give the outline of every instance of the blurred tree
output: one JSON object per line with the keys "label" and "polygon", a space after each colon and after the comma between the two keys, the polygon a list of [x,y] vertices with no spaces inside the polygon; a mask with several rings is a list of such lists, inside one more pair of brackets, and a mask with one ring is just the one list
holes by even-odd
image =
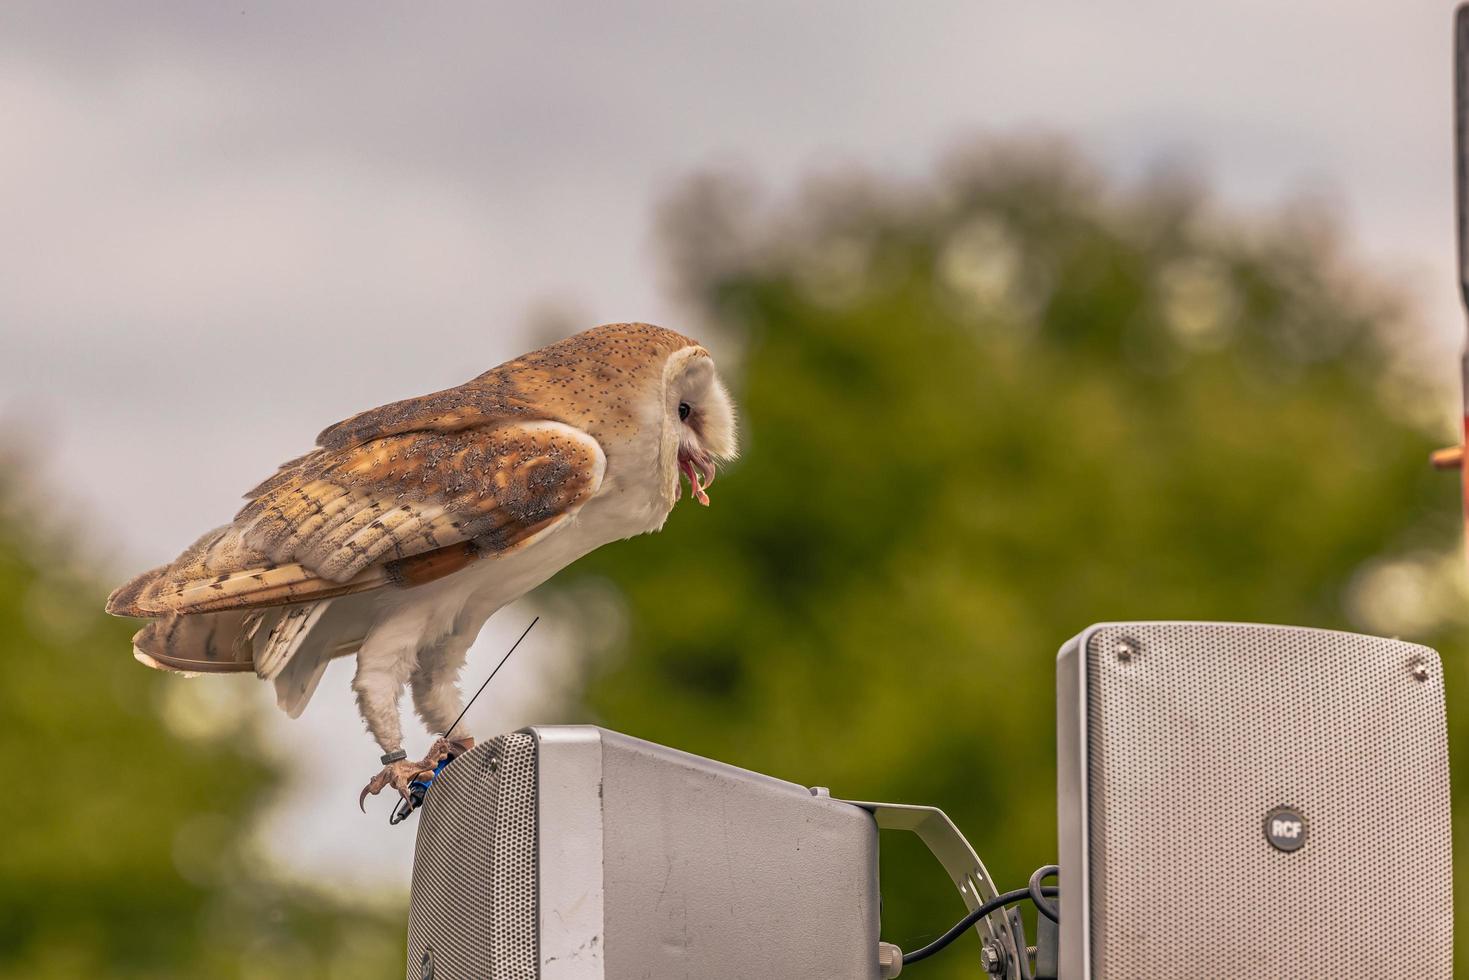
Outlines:
{"label": "blurred tree", "polygon": [[[729,368],[738,365],[746,458],[714,488],[714,508],[677,507],[668,532],[602,550],[556,579],[544,600],[580,614],[591,658],[582,711],[612,727],[851,796],[938,803],[955,816],[1003,884],[1054,857],[1053,651],[1090,621],[1139,617],[1245,619],[1364,629],[1432,643],[1446,654],[1451,697],[1468,683],[1460,654],[1469,612],[1457,543],[1456,485],[1424,465],[1440,403],[1402,352],[1413,334],[1404,304],[1344,259],[1318,210],[1288,209],[1263,221],[1228,221],[1188,181],[1161,177],[1124,193],[1053,147],[1007,145],[956,157],[938,179],[916,187],[843,179],[814,183],[794,205],[773,212],[737,180],[695,180],[664,216],[675,281]],[[13,475],[26,467],[0,458],[0,749],[17,769],[0,860],[0,977],[401,976],[404,918],[277,882],[251,853],[250,830],[279,772],[259,750],[254,718],[225,680],[196,685],[139,668],[126,654],[129,625],[102,616],[86,553],[35,526],[47,509]],[[910,949],[948,926],[962,908],[940,872],[910,841],[884,842],[885,936]],[[973,976],[972,947],[923,965],[932,978]],[[1464,727],[1450,710],[1452,746],[1460,757]]]}
{"label": "blurred tree", "polygon": [[[624,731],[854,797],[940,804],[967,831],[1001,884],[1023,883],[1030,869],[1055,857],[1053,652],[1091,621],[1135,618],[1252,620],[1403,633],[1444,650],[1453,692],[1467,684],[1459,655],[1465,618],[1454,479],[1428,470],[1429,423],[1448,417],[1451,399],[1426,387],[1402,351],[1414,335],[1404,305],[1343,258],[1319,208],[1292,207],[1260,221],[1225,220],[1189,180],[1164,175],[1122,192],[1053,146],[1008,144],[957,157],[932,184],[905,187],[847,178],[814,183],[793,205],[770,211],[739,181],[707,178],[691,183],[664,215],[676,282],[726,361],[740,363],[745,458],[713,488],[713,508],[676,507],[668,532],[600,551],[555,580],[550,597],[620,595],[627,629],[591,662],[583,699],[588,715]],[[885,937],[911,949],[949,926],[963,908],[935,864],[896,838],[884,844]],[[974,976],[975,948],[960,948],[922,968],[933,978]],[[601,612],[585,622],[589,637],[606,626]]]}
{"label": "blurred tree", "polygon": [[405,918],[273,881],[250,851],[250,830],[280,772],[263,756],[253,729],[257,719],[226,681],[204,686],[141,668],[128,654],[131,625],[101,613],[103,596],[80,550],[38,527],[46,508],[15,476],[28,470],[23,461],[0,453],[0,720],[0,756],[10,761],[6,825],[0,850],[0,976],[20,978],[135,977],[402,977]]}

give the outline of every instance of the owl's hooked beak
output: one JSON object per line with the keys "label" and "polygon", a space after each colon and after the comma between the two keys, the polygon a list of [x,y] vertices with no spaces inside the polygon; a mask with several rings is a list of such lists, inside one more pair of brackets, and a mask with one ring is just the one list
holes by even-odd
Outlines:
{"label": "owl's hooked beak", "polygon": [[[689,481],[692,495],[701,504],[707,507],[711,503],[705,489],[715,481],[716,467],[711,455],[706,450],[681,446],[678,455],[678,465],[680,470]],[[678,491],[681,496],[681,483]]]}

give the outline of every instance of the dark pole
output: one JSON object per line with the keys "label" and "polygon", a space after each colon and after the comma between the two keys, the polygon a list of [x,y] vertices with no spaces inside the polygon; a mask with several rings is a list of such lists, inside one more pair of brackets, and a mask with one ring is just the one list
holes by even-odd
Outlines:
{"label": "dark pole", "polygon": [[[1456,8],[1454,26],[1454,183],[1456,212],[1456,238],[1459,292],[1467,316],[1469,316],[1469,144],[1469,77],[1469,1]],[[1469,536],[1469,468],[1465,464],[1465,443],[1469,438],[1469,342],[1461,361],[1462,421],[1460,445],[1433,452],[1432,463],[1440,469],[1460,469],[1464,480],[1463,494],[1466,523],[1466,536]]]}
{"label": "dark pole", "polygon": [[1455,191],[1457,226],[1457,253],[1461,299],[1469,312],[1469,161],[1466,157],[1466,144],[1469,109],[1469,2],[1457,7],[1455,18],[1454,71]]}

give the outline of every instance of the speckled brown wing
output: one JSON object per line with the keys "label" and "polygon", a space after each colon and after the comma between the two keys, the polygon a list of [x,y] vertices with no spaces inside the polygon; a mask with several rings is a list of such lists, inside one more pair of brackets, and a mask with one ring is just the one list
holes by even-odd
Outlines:
{"label": "speckled brown wing", "polygon": [[561,423],[540,421],[447,432],[414,432],[374,439],[339,451],[321,450],[298,461],[287,479],[274,478],[236,517],[245,541],[277,562],[298,561],[322,577],[343,583],[377,562],[405,558],[472,540],[488,554],[503,553],[555,519],[573,511],[598,489],[606,460],[599,445],[583,432]]}
{"label": "speckled brown wing", "polygon": [[595,438],[560,422],[536,421],[446,431],[416,431],[367,440],[338,449],[322,448],[291,462],[254,490],[232,526],[208,535],[171,567],[148,573],[116,592],[108,608],[125,615],[207,612],[309,601],[392,584],[411,585],[454,571],[478,557],[504,554],[526,545],[568,519],[600,488],[606,458]]}

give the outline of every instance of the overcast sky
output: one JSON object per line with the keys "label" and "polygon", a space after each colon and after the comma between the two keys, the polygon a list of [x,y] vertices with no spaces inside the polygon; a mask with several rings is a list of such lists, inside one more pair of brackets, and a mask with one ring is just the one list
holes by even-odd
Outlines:
{"label": "overcast sky", "polygon": [[[573,311],[586,325],[632,318],[679,326],[679,309],[660,288],[650,211],[674,181],[707,166],[741,166],[777,192],[835,164],[921,177],[944,150],[973,135],[1044,131],[1069,137],[1121,179],[1180,158],[1199,167],[1222,200],[1253,209],[1306,192],[1335,201],[1361,255],[1417,295],[1427,323],[1455,342],[1462,329],[1453,285],[1450,101],[1451,3],[1424,0],[1063,2],[470,4],[8,3],[0,15],[0,420],[42,434],[47,478],[125,569],[170,558],[200,531],[229,519],[241,491],[308,446],[321,427],[364,407],[459,382],[521,351],[535,310]],[[356,720],[346,688],[351,665],[336,663],[304,720],[276,726],[280,746],[314,744],[319,759],[270,828],[278,855],[335,881],[406,880],[412,831],[381,829],[386,803],[364,818],[351,805],[378,754]],[[482,734],[547,720],[527,698],[555,682],[550,629],[472,717]],[[508,609],[488,627],[467,674],[478,679],[527,617]]]}

